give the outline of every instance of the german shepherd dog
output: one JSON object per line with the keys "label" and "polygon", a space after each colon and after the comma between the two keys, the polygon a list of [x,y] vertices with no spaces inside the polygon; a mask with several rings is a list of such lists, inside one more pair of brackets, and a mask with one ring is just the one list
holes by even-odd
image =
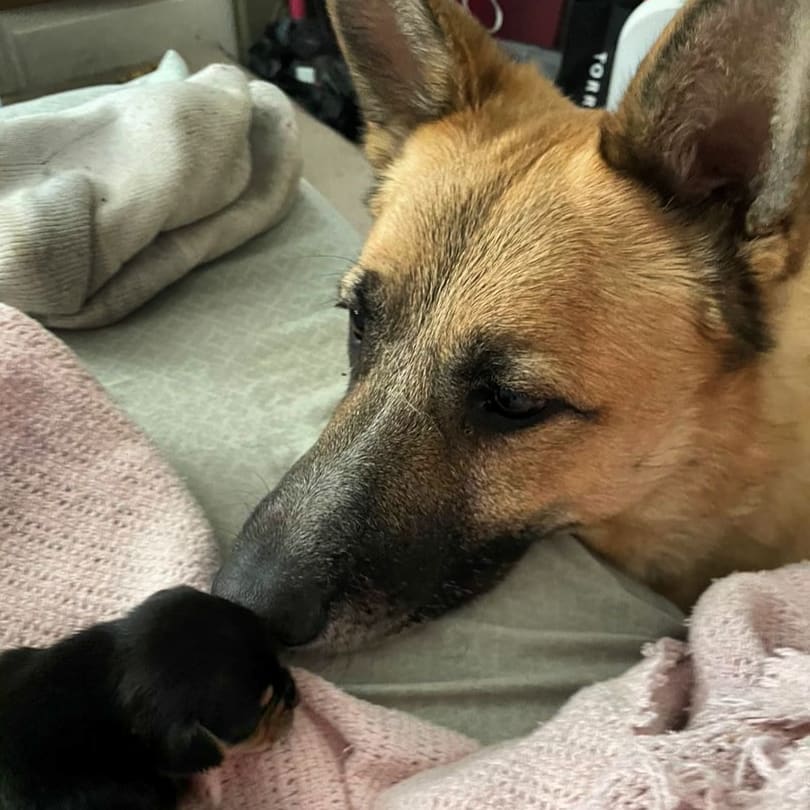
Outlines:
{"label": "german shepherd dog", "polygon": [[513,63],[455,0],[329,0],[332,20],[356,85],[367,127],[366,151],[378,180],[369,204],[376,220],[359,259],[339,285],[339,303],[349,311],[350,388],[319,439],[254,511],[215,582],[215,590],[264,614],[290,644],[320,643],[343,647],[439,614],[494,584],[530,543],[565,528],[597,553],[687,608],[713,578],[736,569],[772,567],[810,555],[810,41],[810,0],[695,0],[684,7],[642,64],[617,113],[576,108],[530,66]]}

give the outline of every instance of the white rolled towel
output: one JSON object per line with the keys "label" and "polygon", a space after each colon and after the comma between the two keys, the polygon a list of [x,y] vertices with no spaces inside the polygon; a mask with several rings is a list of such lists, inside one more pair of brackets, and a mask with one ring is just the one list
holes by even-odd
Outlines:
{"label": "white rolled towel", "polygon": [[0,119],[0,300],[34,315],[53,327],[82,328],[102,326],[120,319],[198,265],[222,255],[278,222],[288,211],[298,188],[302,161],[293,107],[281,91],[265,82],[249,81],[237,67],[215,64],[184,80],[138,83],[69,108]]}

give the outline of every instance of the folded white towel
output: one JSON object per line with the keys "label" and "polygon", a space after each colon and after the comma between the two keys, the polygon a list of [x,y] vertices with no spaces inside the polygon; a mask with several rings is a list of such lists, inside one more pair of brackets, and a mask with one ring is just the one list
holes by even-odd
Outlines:
{"label": "folded white towel", "polygon": [[234,66],[214,65],[184,80],[136,84],[70,108],[0,120],[0,300],[35,315],[52,327],[77,328],[102,326],[121,318],[199,264],[213,259],[273,225],[287,212],[297,189],[302,164],[293,108],[281,91],[265,82],[250,81]]}

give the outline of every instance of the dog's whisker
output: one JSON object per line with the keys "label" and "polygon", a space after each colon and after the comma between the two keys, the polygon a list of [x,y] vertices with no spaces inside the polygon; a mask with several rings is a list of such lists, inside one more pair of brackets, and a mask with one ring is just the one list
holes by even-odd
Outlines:
{"label": "dog's whisker", "polygon": [[257,471],[253,470],[253,474],[262,484],[266,492],[269,493],[272,489],[265,478]]}
{"label": "dog's whisker", "polygon": [[349,257],[338,254],[327,254],[319,253],[317,254],[306,254],[301,258],[325,259],[336,260],[344,262],[353,266],[357,261],[357,257]]}

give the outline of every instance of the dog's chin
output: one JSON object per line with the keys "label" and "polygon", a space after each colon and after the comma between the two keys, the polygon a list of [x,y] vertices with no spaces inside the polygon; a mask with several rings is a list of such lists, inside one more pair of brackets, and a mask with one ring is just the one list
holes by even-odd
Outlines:
{"label": "dog's chin", "polygon": [[497,564],[478,567],[472,582],[450,579],[443,581],[425,603],[409,604],[398,603],[377,592],[367,593],[355,593],[331,604],[325,626],[312,641],[295,647],[293,651],[305,654],[328,655],[348,653],[372,646],[417,625],[440,618],[492,589],[500,582],[529,545],[525,544],[519,553],[506,557]]}
{"label": "dog's chin", "polygon": [[296,653],[326,655],[347,653],[371,646],[417,625],[437,619],[486,593],[499,584],[532,543],[558,531],[542,532],[527,528],[508,537],[509,542],[502,543],[503,537],[496,536],[483,553],[469,561],[460,560],[444,567],[453,571],[451,576],[438,577],[419,592],[412,601],[404,598],[402,593],[392,594],[374,588],[366,578],[351,584],[329,607],[324,626],[312,640],[292,648]]}
{"label": "dog's chin", "polygon": [[318,636],[308,643],[296,647],[291,651],[296,655],[336,655],[349,653],[374,645],[419,623],[419,619],[406,612],[394,609],[380,601],[364,602],[360,603],[344,602],[334,606],[330,611],[328,622]]}

